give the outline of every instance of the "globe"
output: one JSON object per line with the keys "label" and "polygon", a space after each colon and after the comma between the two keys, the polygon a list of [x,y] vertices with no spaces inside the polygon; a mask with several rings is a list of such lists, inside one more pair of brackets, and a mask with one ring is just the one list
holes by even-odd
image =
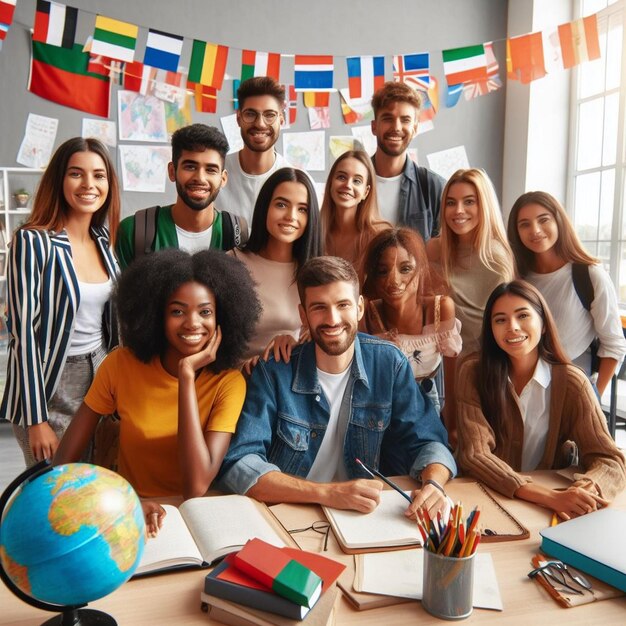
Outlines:
{"label": "globe", "polygon": [[[0,561],[4,573],[24,596],[18,596],[26,601],[33,598],[41,602],[34,605],[51,610],[62,610],[67,605],[78,607],[111,593],[131,577],[142,556],[145,539],[144,519],[139,498],[126,480],[112,471],[89,464],[73,463],[56,467],[42,467],[32,480],[27,477],[32,470],[28,470],[9,486],[1,500],[8,500],[10,489],[17,487],[15,495],[8,503],[0,524]],[[59,606],[42,606],[41,603],[52,603]]]}

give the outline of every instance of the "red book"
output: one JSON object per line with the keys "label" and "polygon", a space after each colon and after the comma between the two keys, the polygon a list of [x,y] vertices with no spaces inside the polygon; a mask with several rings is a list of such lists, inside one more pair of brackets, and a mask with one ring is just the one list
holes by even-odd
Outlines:
{"label": "red book", "polygon": [[233,564],[241,571],[282,596],[302,606],[311,608],[322,593],[322,580],[318,575],[294,559],[283,550],[256,538],[248,541],[244,547],[232,557]]}

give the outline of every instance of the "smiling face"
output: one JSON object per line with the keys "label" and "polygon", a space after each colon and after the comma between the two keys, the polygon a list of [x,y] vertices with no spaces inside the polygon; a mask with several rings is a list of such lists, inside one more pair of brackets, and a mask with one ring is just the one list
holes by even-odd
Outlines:
{"label": "smiling face", "polygon": [[210,206],[218,195],[221,188],[226,184],[227,176],[226,172],[223,168],[223,161],[221,155],[216,150],[208,149],[202,152],[183,150],[176,166],[170,162],[168,166],[169,179],[176,184],[177,193],[187,207],[195,211],[200,211]]}
{"label": "smiling face", "polygon": [[496,300],[492,308],[491,317],[491,327],[496,343],[511,359],[519,362],[536,363],[538,356],[538,346],[541,340],[544,328],[542,319],[539,314],[525,298],[512,294],[505,294]]}
{"label": "smiling face", "polygon": [[450,186],[445,200],[444,217],[446,224],[450,229],[458,238],[460,242],[471,242],[473,238],[475,229],[480,225],[480,206],[476,190],[473,184],[462,182],[457,182]]}
{"label": "smiling face", "polygon": [[68,214],[85,214],[92,215],[102,207],[106,201],[109,191],[109,183],[105,164],[101,156],[94,152],[86,151],[73,153],[69,160],[63,181],[63,192],[67,207]]}
{"label": "smiling face", "polygon": [[164,360],[171,364],[176,364],[181,358],[197,353],[204,348],[216,330],[216,301],[213,292],[204,285],[196,282],[188,282],[183,284],[170,295],[166,304],[164,315],[164,327],[167,344],[166,353]]}
{"label": "smiling face", "polygon": [[548,252],[553,249],[558,240],[559,236],[558,225],[552,213],[546,208],[539,204],[532,203],[526,205],[519,210],[517,220],[517,227],[519,236],[523,245],[535,254],[540,254]]}
{"label": "smiling face", "polygon": [[395,308],[410,300],[417,302],[416,298],[419,282],[416,259],[402,246],[391,246],[382,251],[376,270],[376,277],[374,283],[377,297],[381,298],[387,305]]}
{"label": "smiling face", "polygon": [[[237,111],[237,121],[241,131],[241,137],[246,147],[253,152],[265,152],[273,148],[279,137],[281,124],[283,123],[283,116],[280,104],[272,95],[260,95],[247,97],[244,102],[240,103],[241,109]],[[256,119],[251,122],[245,122],[243,112],[252,111],[256,112]],[[275,120],[269,124],[263,117],[263,112],[272,112],[277,114]]]}
{"label": "smiling face", "polygon": [[417,132],[417,111],[414,106],[406,102],[391,102],[388,106],[378,111],[376,119],[371,122],[372,133],[376,136],[378,148],[389,156],[400,156],[406,151],[411,141]]}
{"label": "smiling face", "polygon": [[366,166],[360,161],[353,157],[347,157],[339,162],[331,178],[330,189],[331,198],[337,210],[355,210],[358,206],[368,195],[370,191],[369,174]]}
{"label": "smiling face", "polygon": [[266,219],[266,227],[270,238],[279,243],[292,244],[304,234],[308,220],[309,201],[307,188],[300,182],[287,181],[280,184],[276,187],[270,201]]}
{"label": "smiling face", "polygon": [[358,323],[363,314],[363,298],[355,293],[355,286],[349,282],[343,281],[337,281],[329,284],[315,287],[307,287],[305,291],[305,302],[299,306],[301,321],[310,329],[311,337],[316,345],[316,359],[318,366],[325,371],[332,371],[332,367],[328,367],[328,357],[332,358],[350,354],[357,332]]}

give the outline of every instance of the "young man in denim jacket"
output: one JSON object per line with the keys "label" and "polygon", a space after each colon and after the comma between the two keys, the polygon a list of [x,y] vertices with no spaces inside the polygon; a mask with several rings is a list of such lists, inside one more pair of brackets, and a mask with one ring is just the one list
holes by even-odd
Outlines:
{"label": "young man in denim jacket", "polygon": [[363,313],[363,299],[359,294],[358,279],[350,263],[335,257],[318,257],[307,262],[298,273],[301,318],[310,330],[312,341],[297,347],[282,361],[260,360],[249,380],[246,399],[234,439],[222,466],[221,487],[268,502],[314,502],[333,507],[369,512],[378,506],[383,482],[366,478],[367,474],[356,462],[356,458],[388,475],[409,474],[421,481],[421,487],[414,491],[407,516],[423,505],[432,513],[445,507],[444,485],[456,472],[455,462],[447,446],[447,433],[431,404],[414,381],[409,363],[393,344],[357,332],[358,322]]}

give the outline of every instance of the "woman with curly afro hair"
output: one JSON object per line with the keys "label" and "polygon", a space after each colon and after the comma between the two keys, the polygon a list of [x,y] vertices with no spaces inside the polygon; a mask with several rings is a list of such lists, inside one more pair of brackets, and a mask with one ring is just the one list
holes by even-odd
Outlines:
{"label": "woman with curly afro hair", "polygon": [[204,495],[217,473],[234,432],[245,396],[245,382],[241,373],[233,368],[240,362],[259,316],[260,307],[250,275],[242,263],[220,251],[205,250],[192,255],[177,249],[168,249],[137,259],[127,268],[120,278],[115,294],[123,346],[109,354],[99,369],[92,385],[61,443],[54,459],[55,464],[77,460],[96,428],[100,415],[117,412],[120,418],[119,473],[128,479],[141,497],[156,497],[178,495],[188,498]]}

